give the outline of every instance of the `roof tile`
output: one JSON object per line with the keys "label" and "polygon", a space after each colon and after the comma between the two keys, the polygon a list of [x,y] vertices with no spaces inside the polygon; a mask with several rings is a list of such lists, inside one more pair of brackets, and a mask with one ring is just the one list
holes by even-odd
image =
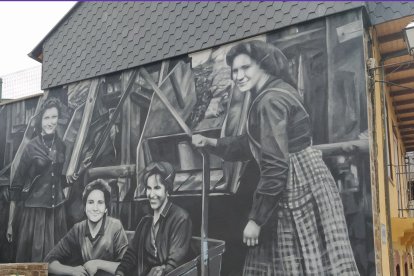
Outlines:
{"label": "roof tile", "polygon": [[[364,6],[363,2],[336,3],[310,2],[202,2],[84,2],[78,3],[71,13],[43,42],[44,50],[42,88],[44,89],[134,67],[186,53],[230,42],[235,40],[285,27],[294,22],[301,22],[344,10]],[[375,8],[378,4],[368,4]]]}

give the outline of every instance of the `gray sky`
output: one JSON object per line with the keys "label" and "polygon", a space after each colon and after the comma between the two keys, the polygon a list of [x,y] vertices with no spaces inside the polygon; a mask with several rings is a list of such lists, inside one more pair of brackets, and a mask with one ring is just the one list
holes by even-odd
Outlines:
{"label": "gray sky", "polygon": [[29,68],[35,67],[40,65],[40,63],[29,58],[27,54],[33,50],[33,49],[59,21],[70,9],[77,2],[0,2],[0,76],[2,76]]}

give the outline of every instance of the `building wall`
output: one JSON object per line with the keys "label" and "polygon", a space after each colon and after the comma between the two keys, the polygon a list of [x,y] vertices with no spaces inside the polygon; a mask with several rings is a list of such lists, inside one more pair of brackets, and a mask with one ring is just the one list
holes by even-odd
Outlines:
{"label": "building wall", "polygon": [[407,217],[408,213],[407,210],[397,210],[400,209],[407,209],[408,202],[407,191],[407,186],[406,175],[403,174],[405,161],[403,152],[405,153],[404,145],[398,130],[394,130],[398,124],[395,113],[394,107],[392,103],[391,97],[389,96],[388,87],[385,87],[387,110],[388,108],[388,123],[389,127],[388,132],[388,136],[390,140],[390,150],[389,148],[391,159],[392,177],[389,177],[388,182],[390,186],[390,195],[391,217]]}
{"label": "building wall", "polygon": [[[349,247],[360,275],[372,275],[376,273],[371,189],[368,120],[362,11],[355,10],[284,28],[281,30],[193,53],[179,56],[144,66],[49,89],[39,101],[33,123],[29,123],[22,143],[15,155],[13,165],[3,175],[15,186],[18,182],[15,175],[28,176],[19,168],[27,147],[42,139],[36,131],[34,121],[41,119],[39,113],[43,104],[53,98],[58,99],[61,105],[56,135],[63,141],[66,147],[62,164],[62,175],[71,178],[91,156],[92,164],[85,177],[80,177],[72,188],[69,198],[65,203],[67,220],[69,226],[84,219],[80,195],[85,184],[96,178],[105,178],[112,187],[112,205],[108,213],[121,221],[125,229],[133,230],[149,208],[141,175],[144,168],[151,161],[169,161],[177,171],[172,200],[188,211],[193,222],[193,235],[199,236],[201,224],[200,197],[195,195],[200,193],[202,181],[201,158],[191,145],[182,125],[186,124],[191,132],[217,138],[246,134],[249,107],[255,94],[243,93],[241,84],[234,83],[230,67],[225,62],[226,53],[237,44],[253,40],[265,41],[264,49],[277,47],[286,58],[288,75],[281,77],[298,91],[286,118],[303,108],[308,112],[314,148],[319,150],[331,175],[323,181],[315,181],[304,187],[314,196],[310,202],[327,200],[328,208],[313,205],[316,215],[309,218],[326,222],[321,213],[335,210],[335,221],[324,225],[327,229],[346,225],[347,236],[338,245]],[[222,257],[222,275],[241,275],[247,248],[243,244],[242,237],[260,174],[256,162],[229,162],[211,153],[210,167],[211,189],[209,216],[209,237],[225,241],[226,250]],[[253,131],[262,128],[261,139],[278,137],[274,145],[288,151],[283,137],[291,137],[284,128],[273,132],[271,127],[264,129],[266,118],[248,123]],[[162,93],[183,122],[179,124],[156,93]],[[275,233],[274,229],[268,229],[276,219],[272,216],[263,227],[263,233]],[[330,191],[317,195],[319,191],[311,190],[321,183],[326,184],[323,188]],[[264,258],[260,261],[267,269],[271,269],[273,262]],[[250,147],[246,145],[236,151],[236,156]],[[273,244],[273,239],[261,240],[261,244]],[[24,233],[21,227],[16,225],[17,235]],[[273,200],[279,204],[283,202],[280,195]],[[259,61],[274,57],[272,52]],[[333,250],[327,255],[335,256],[339,253]],[[253,74],[264,75],[258,68]],[[306,237],[318,237],[305,232]],[[319,171],[315,169],[311,173],[317,175]],[[3,118],[11,120],[12,114]],[[286,106],[274,109],[279,111]],[[303,255],[307,251],[301,248]]]}
{"label": "building wall", "polygon": [[[393,164],[392,169],[393,178],[389,177],[388,180],[383,184],[388,185],[390,193],[390,215],[392,219],[399,218],[402,220],[409,220],[413,217],[410,213],[408,203],[407,177],[404,173],[405,167],[405,152],[404,145],[398,129],[396,133],[392,131],[392,127],[389,127],[388,136],[392,138],[394,134],[396,138],[396,144],[393,140],[390,149],[391,160],[389,162]],[[397,264],[399,264],[401,275],[412,275],[413,268],[409,265],[412,258],[411,251],[412,241],[402,240],[402,239],[410,229],[405,229],[405,233],[404,236],[395,236],[399,233],[395,226],[393,226],[394,235],[393,242],[394,258],[399,261],[394,264],[395,268]],[[387,88],[385,89],[388,112],[388,122],[389,126],[396,126],[397,122],[393,104]]]}
{"label": "building wall", "polygon": [[374,80],[375,78],[373,94],[375,131],[374,132],[374,150],[376,161],[377,181],[379,205],[379,218],[382,232],[381,239],[381,259],[382,275],[396,275],[398,269],[402,275],[407,275],[405,272],[405,263],[407,263],[408,275],[412,275],[412,266],[410,266],[412,256],[411,252],[412,244],[405,242],[403,244],[401,239],[406,231],[410,231],[409,227],[412,217],[410,213],[407,209],[409,200],[407,190],[407,180],[405,164],[405,148],[397,127],[398,124],[393,103],[389,93],[389,88],[383,81],[387,79],[382,69],[381,57],[375,35],[371,33],[372,43],[372,57],[377,61],[376,66],[371,72],[375,72]]}

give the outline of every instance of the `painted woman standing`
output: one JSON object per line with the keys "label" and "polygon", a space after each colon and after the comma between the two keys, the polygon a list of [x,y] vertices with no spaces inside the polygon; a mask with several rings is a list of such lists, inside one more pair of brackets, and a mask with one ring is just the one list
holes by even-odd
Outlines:
{"label": "painted woman standing", "polygon": [[10,188],[10,195],[11,199],[7,237],[10,243],[13,239],[13,231],[12,227],[15,216],[15,208],[17,200],[22,203],[22,212],[18,222],[13,225],[18,225],[16,262],[41,262],[47,254],[54,246],[67,232],[63,189],[64,177],[61,172],[65,157],[65,146],[56,132],[61,103],[55,98],[49,98],[43,103],[36,122],[36,129],[39,134],[28,143],[23,152]]}
{"label": "painted woman standing", "polygon": [[244,266],[244,275],[359,275],[350,244],[341,199],[333,177],[323,161],[321,152],[312,147],[310,118],[301,101],[299,94],[293,86],[288,70],[288,61],[282,52],[272,45],[261,41],[251,41],[238,44],[229,51],[226,57],[227,64],[231,67],[232,77],[241,92],[250,91],[253,99],[249,109],[245,135],[215,139],[194,134],[192,141],[196,147],[206,147],[226,160],[231,161],[255,159],[260,169],[260,178],[254,196],[248,222],[243,232],[243,242],[249,247]]}

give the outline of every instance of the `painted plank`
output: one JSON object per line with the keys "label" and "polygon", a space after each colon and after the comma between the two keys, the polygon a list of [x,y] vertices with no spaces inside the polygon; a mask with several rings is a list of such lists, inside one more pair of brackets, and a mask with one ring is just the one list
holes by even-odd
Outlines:
{"label": "painted plank", "polygon": [[35,130],[34,126],[36,121],[36,118],[44,101],[47,99],[49,92],[45,91],[43,96],[39,100],[36,108],[35,115],[31,117],[28,124],[26,129],[21,143],[14,157],[11,168],[10,175],[10,184],[13,181],[15,173],[20,162],[21,157],[26,146],[30,141],[33,137]]}
{"label": "painted plank", "polygon": [[91,121],[96,100],[97,97],[100,79],[92,80],[89,88],[89,92],[85,106],[83,115],[72,153],[66,173],[67,177],[72,175],[76,172],[80,157],[82,147],[85,142]]}

